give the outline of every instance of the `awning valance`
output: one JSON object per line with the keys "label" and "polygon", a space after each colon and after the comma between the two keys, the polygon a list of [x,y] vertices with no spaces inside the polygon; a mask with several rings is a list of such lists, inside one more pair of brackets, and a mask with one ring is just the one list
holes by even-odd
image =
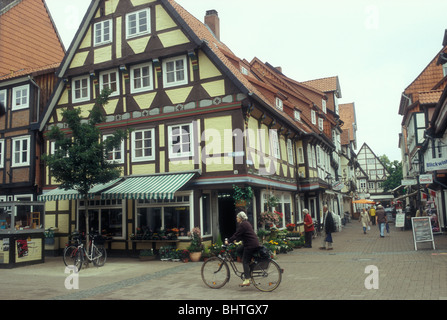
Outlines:
{"label": "awning valance", "polygon": [[[38,196],[38,201],[47,201],[70,200],[74,200],[81,199],[81,196],[77,190],[72,189],[64,190],[66,189],[57,188]],[[88,195],[89,199],[93,199],[97,193],[99,193],[106,189],[111,187],[115,184],[121,180],[121,177],[104,184],[98,184],[91,188]]]}
{"label": "awning valance", "polygon": [[102,192],[102,199],[148,199],[146,200],[155,199],[173,199],[175,193],[194,177],[195,173],[195,172],[190,173],[166,174],[148,176],[132,177],[127,178],[116,186],[106,191]]}

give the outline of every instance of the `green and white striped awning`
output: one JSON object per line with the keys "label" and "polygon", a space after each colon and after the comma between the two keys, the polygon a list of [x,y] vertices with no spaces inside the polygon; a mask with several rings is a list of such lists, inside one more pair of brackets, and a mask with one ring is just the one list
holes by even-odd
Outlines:
{"label": "green and white striped awning", "polygon": [[174,199],[174,194],[188,182],[193,178],[196,173],[191,173],[166,174],[136,177],[129,177],[116,186],[106,191],[102,192],[102,199],[135,199],[133,200],[144,199],[148,200],[155,199]]}
{"label": "green and white striped awning", "polygon": [[[70,200],[74,200],[81,199],[81,196],[77,190],[72,189],[64,190],[66,189],[57,188],[38,196],[38,201],[47,201]],[[120,178],[104,184],[100,184],[96,185],[90,189],[88,196],[89,199],[94,199],[95,195],[112,186],[122,179]]]}

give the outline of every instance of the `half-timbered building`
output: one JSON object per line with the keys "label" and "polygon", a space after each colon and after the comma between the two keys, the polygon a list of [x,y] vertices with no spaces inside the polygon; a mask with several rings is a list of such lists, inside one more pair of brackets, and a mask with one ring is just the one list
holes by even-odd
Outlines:
{"label": "half-timbered building", "polygon": [[386,181],[390,174],[385,166],[368,145],[365,142],[357,153],[357,159],[361,170],[356,171],[358,186],[358,197],[364,199],[369,199],[377,202],[381,202],[389,205],[394,198],[394,196],[389,192],[385,192],[383,186],[383,182]]}
{"label": "half-timbered building", "polygon": [[[43,187],[43,180],[41,160],[43,141],[39,126],[39,120],[57,82],[54,74],[63,58],[65,52],[47,8],[43,0],[1,0],[0,5],[0,201],[5,204],[0,209],[0,268],[43,261],[44,253],[43,249],[44,221],[43,206],[37,207],[30,204],[35,202]],[[22,244],[27,247],[33,247],[32,251],[19,250]]]}
{"label": "half-timbered building", "polygon": [[[113,240],[109,249],[132,249],[131,235],[142,229],[180,229],[180,239],[188,240],[185,233],[198,225],[205,240],[220,234],[223,238],[235,231],[235,205],[231,197],[233,185],[250,186],[255,190],[254,200],[248,210],[250,221],[257,226],[257,214],[264,209],[263,199],[273,190],[281,195],[278,211],[284,212],[283,225],[293,220],[297,187],[293,144],[300,131],[288,114],[274,105],[275,100],[250,82],[250,66],[239,59],[219,40],[217,29],[213,31],[172,0],[98,0],[92,2],[57,74],[59,83],[42,119],[40,129],[44,132],[53,126],[66,127],[60,111],[66,108],[80,108],[86,118],[101,90],[106,87],[113,89],[108,103],[103,110],[107,121],[99,126],[105,137],[118,128],[132,128],[132,134],[109,158],[122,164],[122,180],[92,190],[90,225],[111,235]],[[79,199],[75,191],[58,189],[49,171],[45,173],[46,190],[41,199],[47,200],[46,213],[65,237],[73,230],[82,228],[85,200]],[[53,142],[45,140],[45,152],[52,152]],[[207,14],[208,19],[216,21],[217,13],[211,10]]]}

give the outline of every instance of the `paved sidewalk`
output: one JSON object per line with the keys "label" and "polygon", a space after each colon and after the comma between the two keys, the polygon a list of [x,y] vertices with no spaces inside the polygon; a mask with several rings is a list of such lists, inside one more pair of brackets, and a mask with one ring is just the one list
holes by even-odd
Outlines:
{"label": "paved sidewalk", "polygon": [[[277,261],[285,270],[281,286],[272,293],[261,293],[253,287],[245,288],[238,288],[239,280],[232,273],[230,283],[218,290],[208,289],[202,282],[200,274],[201,263],[191,263],[152,261],[141,262],[135,259],[125,258],[108,258],[105,266],[100,268],[92,267],[79,271],[79,289],[67,290],[65,286],[68,277],[61,257],[47,258],[44,264],[4,270],[0,269],[0,299],[25,300],[79,300],[83,299],[116,300],[181,300],[190,299],[202,301],[215,300],[307,300],[327,299],[358,300],[395,299],[428,299],[432,300],[447,299],[447,235],[435,235],[436,250],[431,249],[431,243],[419,243],[417,252],[414,248],[412,232],[398,230],[391,224],[391,233],[384,238],[380,238],[377,227],[373,227],[365,236],[358,221],[352,221],[340,232],[334,234],[334,251],[319,250],[321,239],[314,239],[313,248],[307,249],[296,249],[288,254],[278,255]],[[378,271],[378,289],[366,289],[365,282],[370,273],[364,273],[368,266],[373,266]]]}

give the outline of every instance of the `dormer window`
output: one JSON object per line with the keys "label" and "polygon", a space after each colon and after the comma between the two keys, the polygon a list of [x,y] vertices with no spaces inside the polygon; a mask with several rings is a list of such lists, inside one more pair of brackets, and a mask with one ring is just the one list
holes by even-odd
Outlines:
{"label": "dormer window", "polygon": [[322,109],[325,114],[327,113],[327,107],[326,100],[322,99]]}
{"label": "dormer window", "polygon": [[324,127],[324,119],[322,118],[318,118],[318,122],[319,130],[322,131],[323,131]]}
{"label": "dormer window", "polygon": [[316,112],[315,110],[311,110],[311,120],[312,124],[316,125],[314,124],[316,124]]}
{"label": "dormer window", "polygon": [[281,110],[283,110],[283,100],[279,99],[281,98],[276,97],[275,102],[276,107]]}

